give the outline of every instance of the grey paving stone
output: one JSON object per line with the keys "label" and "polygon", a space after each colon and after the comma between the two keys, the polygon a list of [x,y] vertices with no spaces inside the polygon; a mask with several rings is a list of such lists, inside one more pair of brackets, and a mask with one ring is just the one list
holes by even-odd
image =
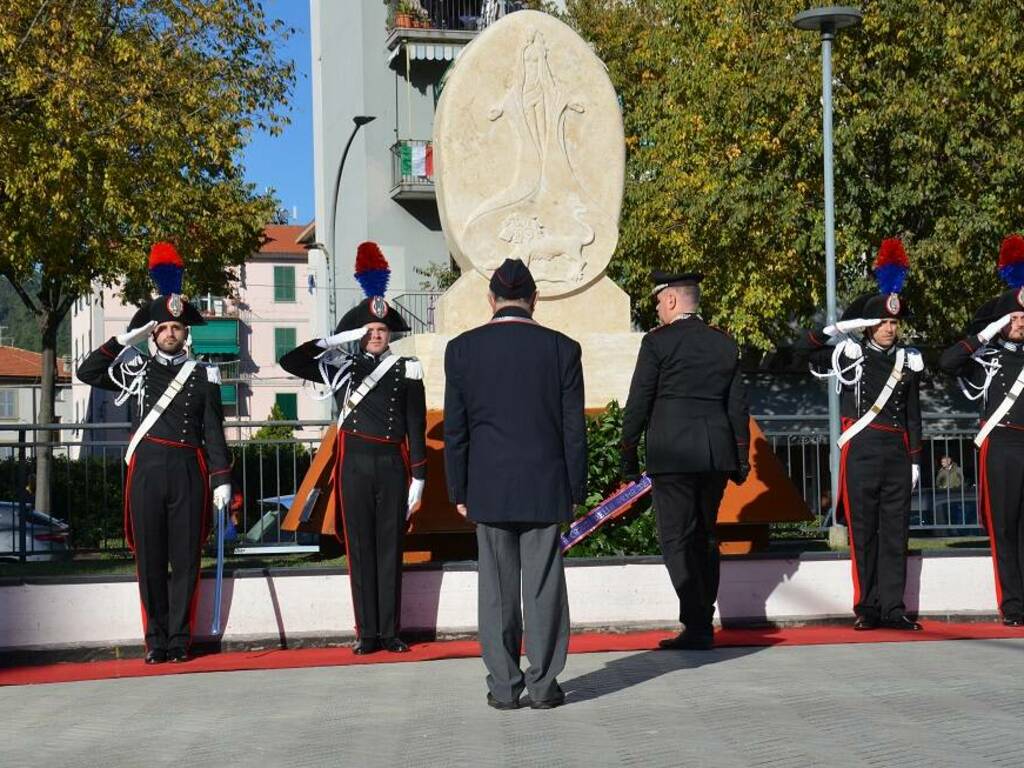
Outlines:
{"label": "grey paving stone", "polygon": [[474,766],[578,766],[734,768],[1010,766],[1021,766],[1021,724],[1024,720],[1024,640],[729,649],[701,652],[606,653],[571,656],[562,681],[569,703],[558,710],[498,712],[486,707],[482,665],[478,659],[365,666],[185,675],[0,689],[0,767],[53,766],[112,768],[143,766]]}

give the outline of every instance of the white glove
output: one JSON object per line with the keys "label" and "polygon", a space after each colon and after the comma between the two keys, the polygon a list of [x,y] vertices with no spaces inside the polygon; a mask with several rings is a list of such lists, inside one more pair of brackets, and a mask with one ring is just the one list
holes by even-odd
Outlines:
{"label": "white glove", "polygon": [[147,339],[157,324],[156,320],[152,320],[142,326],[134,329],[130,329],[123,333],[119,334],[115,337],[118,343],[126,347],[133,346]]}
{"label": "white glove", "polygon": [[324,349],[338,347],[350,342],[357,341],[363,337],[366,333],[366,328],[359,328],[348,331],[337,333],[319,340],[318,339],[317,345]]}
{"label": "white glove", "polygon": [[911,468],[912,490],[916,488],[920,481],[921,472],[919,464],[912,464]]}
{"label": "white glove", "polygon": [[841,354],[845,357],[851,360],[856,360],[863,357],[863,349],[859,343],[851,339],[843,339],[836,347],[841,349]]}
{"label": "white glove", "polygon": [[227,508],[230,502],[231,496],[231,487],[230,483],[224,483],[214,488],[213,493],[213,502],[216,507],[221,508],[219,507]]}
{"label": "white glove", "polygon": [[841,334],[846,334],[874,326],[881,322],[879,319],[869,319],[858,318],[854,319],[844,320],[839,321],[833,325],[826,326],[823,330],[825,334],[831,337]]}
{"label": "white glove", "polygon": [[408,494],[408,503],[406,519],[407,521],[418,508],[419,508],[422,498],[425,481],[421,479],[417,479],[413,478],[410,484]]}
{"label": "white glove", "polygon": [[987,344],[997,337],[1002,330],[1009,325],[1013,313],[1009,313],[989,324],[977,334],[980,341]]}

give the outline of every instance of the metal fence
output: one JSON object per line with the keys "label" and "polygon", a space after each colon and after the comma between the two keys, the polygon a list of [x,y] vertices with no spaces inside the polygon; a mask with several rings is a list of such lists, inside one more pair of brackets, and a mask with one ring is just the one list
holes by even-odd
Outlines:
{"label": "metal fence", "polygon": [[[74,551],[81,553],[124,550],[123,523],[123,496],[126,471],[124,460],[129,424],[53,424],[50,516],[34,511],[33,481],[36,451],[43,447],[41,425],[0,425],[0,538],[0,558],[49,559]],[[255,422],[230,420],[225,425],[235,462],[231,484],[241,493],[233,507],[237,526],[236,551],[312,551],[318,546],[315,535],[281,532],[279,525],[319,443],[324,421]],[[912,499],[911,526],[915,531],[978,532],[977,452],[972,442],[977,417],[967,414],[926,414],[922,480]],[[826,416],[755,416],[773,451],[801,495],[818,528],[829,526],[830,487],[828,434]],[[313,436],[289,438],[259,432],[262,427],[291,427]],[[956,468],[940,474],[943,456],[949,456]]]}
{"label": "metal fence", "polygon": [[[57,438],[48,443],[52,451],[50,515],[43,515],[34,509],[35,454],[44,447],[42,425],[20,425],[0,425],[0,527],[0,558],[30,560],[56,559],[70,551],[81,553],[125,550],[123,514],[128,424],[69,424],[51,425]],[[228,440],[235,461],[231,482],[237,494],[231,510],[238,534],[234,540],[236,552],[243,553],[250,548],[265,553],[281,550],[292,552],[318,550],[317,536],[280,531],[280,524],[320,442],[319,436],[289,438],[258,433],[264,427],[292,427],[318,436],[328,421],[263,422],[230,420],[225,424]]]}
{"label": "metal fence", "polygon": [[[921,481],[912,495],[910,521],[912,530],[956,533],[977,533],[979,528],[977,481],[978,453],[973,443],[977,428],[977,416],[970,414],[925,414],[923,420],[923,450],[921,462]],[[830,526],[831,490],[827,416],[760,416],[756,418],[776,456],[782,464],[820,528]],[[943,470],[943,457],[948,457],[952,465]]]}
{"label": "metal fence", "polygon": [[390,29],[403,28],[419,28],[441,30],[478,30],[483,28],[505,14],[525,7],[525,0],[389,0],[388,24]]}

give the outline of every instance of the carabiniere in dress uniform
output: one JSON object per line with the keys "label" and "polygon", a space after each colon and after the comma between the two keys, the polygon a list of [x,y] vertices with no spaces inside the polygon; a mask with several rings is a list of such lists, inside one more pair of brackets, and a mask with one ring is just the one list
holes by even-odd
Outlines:
{"label": "carabiniere in dress uniform", "polygon": [[[358,246],[355,276],[368,296],[341,319],[332,337],[310,340],[284,355],[279,362],[288,373],[327,386],[326,396],[334,395],[339,410],[337,448],[333,478],[346,547],[358,639],[354,652],[367,654],[383,648],[394,653],[408,651],[408,646],[399,636],[400,627],[403,541],[407,520],[420,504],[426,475],[426,407],[421,365],[415,358],[394,356],[389,347],[391,333],[410,331],[404,319],[383,298],[391,272],[377,244],[368,242]],[[355,354],[344,351],[344,347],[358,340],[360,348]]]}
{"label": "carabiniere in dress uniform", "polygon": [[[179,662],[188,658],[197,606],[201,548],[211,528],[211,487],[213,503],[226,506],[230,499],[231,458],[225,440],[218,368],[191,360],[185,347],[189,326],[206,323],[195,307],[181,295],[183,262],[171,243],[155,243],[149,259],[150,273],[161,295],[134,315],[127,331],[108,340],[81,363],[77,376],[86,384],[119,392],[116,403],[130,402],[133,430],[126,457],[128,463],[124,511],[125,537],[136,557],[148,663]],[[151,337],[158,350],[151,357],[134,347]]]}
{"label": "carabiniere in dress uniform", "polygon": [[840,395],[842,424],[838,514],[845,514],[848,524],[854,593],[855,630],[868,630],[880,627],[918,631],[922,626],[906,616],[904,599],[911,490],[919,483],[922,437],[918,382],[924,367],[921,352],[898,341],[899,323],[910,315],[908,304],[900,295],[910,265],[904,247],[897,238],[884,239],[873,268],[880,293],[861,295],[852,302],[837,323],[806,333],[795,345],[811,358],[812,371],[821,378],[832,379]]}

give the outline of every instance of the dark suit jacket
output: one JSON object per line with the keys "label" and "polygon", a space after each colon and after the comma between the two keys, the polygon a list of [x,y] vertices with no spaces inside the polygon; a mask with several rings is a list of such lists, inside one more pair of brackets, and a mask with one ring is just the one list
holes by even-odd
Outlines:
{"label": "dark suit jacket", "polygon": [[646,471],[650,474],[717,471],[730,472],[738,470],[740,457],[746,460],[749,442],[749,410],[740,371],[737,345],[727,334],[706,324],[694,316],[662,326],[645,335],[642,341],[623,418],[622,462],[624,475],[638,472],[638,444],[646,427],[647,433]]}
{"label": "dark suit jacket", "polygon": [[510,522],[554,523],[572,520],[574,505],[585,501],[587,470],[586,430],[580,345],[565,335],[535,323],[525,311],[511,308],[500,311],[490,323],[459,335],[448,344],[445,355],[446,384],[444,422],[446,471],[451,502],[467,504],[470,520],[487,523]]}

